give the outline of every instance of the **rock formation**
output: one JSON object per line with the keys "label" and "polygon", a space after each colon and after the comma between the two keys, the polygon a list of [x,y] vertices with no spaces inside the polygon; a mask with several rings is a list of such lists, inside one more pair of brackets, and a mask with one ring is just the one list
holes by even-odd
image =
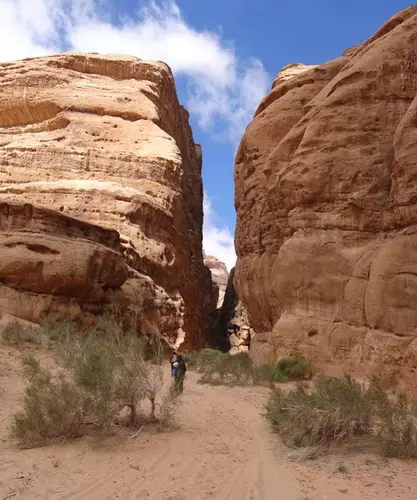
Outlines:
{"label": "rock formation", "polygon": [[179,104],[171,71],[164,63],[144,61],[131,57],[72,53],[0,64],[0,311],[37,323],[49,312],[60,312],[74,316],[100,313],[115,306],[129,309],[136,314],[142,333],[162,333],[173,346],[184,342],[195,348],[204,342],[209,326],[211,280],[202,258],[202,212],[201,149],[194,144],[187,113]]}
{"label": "rock formation", "polygon": [[303,354],[317,367],[334,374],[378,375],[395,382],[417,394],[417,141],[417,41],[417,7],[413,6],[393,17],[367,42],[346,51],[342,57],[317,67],[298,65],[285,68],[275,80],[270,93],[261,103],[243,138],[237,154],[235,171],[236,189],[235,202],[238,214],[236,241],[238,259],[235,280],[238,293],[247,310],[250,322],[256,333],[251,343],[251,354],[256,361],[274,361],[282,355]]}
{"label": "rock formation", "polygon": [[228,283],[229,275],[226,265],[215,257],[213,256],[204,256],[204,262],[206,266],[210,270],[211,274],[212,282],[213,300],[216,305],[217,310],[221,308],[224,300],[226,289]]}
{"label": "rock formation", "polygon": [[234,285],[235,268],[233,268],[230,273],[225,294],[224,300],[220,314],[219,325],[219,337],[227,341],[227,349],[232,355],[241,352],[248,352],[253,334],[253,330],[250,328],[246,310],[242,302],[239,298]]}

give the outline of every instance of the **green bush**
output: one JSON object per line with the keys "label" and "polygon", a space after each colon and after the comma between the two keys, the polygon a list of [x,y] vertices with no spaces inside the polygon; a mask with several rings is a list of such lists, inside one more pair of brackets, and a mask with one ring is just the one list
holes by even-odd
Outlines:
{"label": "green bush", "polygon": [[400,394],[394,399],[387,399],[381,411],[381,419],[383,423],[378,430],[378,438],[382,451],[385,456],[407,459],[410,458],[417,459],[417,428],[416,411],[411,409],[404,394]]}
{"label": "green bush", "polygon": [[375,378],[366,386],[348,377],[342,379],[320,376],[313,383],[311,388],[302,383],[287,392],[277,389],[273,391],[267,406],[266,415],[274,430],[287,445],[295,447],[349,443],[355,438],[368,438],[386,455],[404,458],[417,458],[417,422],[404,397],[391,398]]}
{"label": "green bush", "polygon": [[54,380],[49,372],[40,368],[39,364],[32,358],[28,358],[24,361],[26,374],[30,379],[30,384],[26,390],[23,405],[23,409],[15,414],[12,429],[12,436],[18,440],[23,447],[33,447],[40,446],[58,439],[62,440],[76,437],[82,434],[83,410],[83,396],[78,387],[62,378]]}
{"label": "green bush", "polygon": [[[224,353],[215,349],[202,349],[198,355],[194,354],[191,359],[191,367],[197,370],[201,375],[200,382],[204,384],[221,385],[245,385],[253,383],[253,365],[247,353],[240,353],[233,356],[227,353]],[[190,362],[189,356],[186,361]]]}
{"label": "green bush", "polygon": [[[173,390],[163,395],[163,366],[145,360],[143,339],[121,330],[118,333],[112,324],[107,336],[101,337],[99,328],[93,328],[83,336],[59,335],[61,341],[57,347],[58,359],[65,369],[60,377],[54,377],[47,370],[43,370],[33,358],[26,358],[24,362],[25,373],[30,381],[26,391],[22,410],[14,416],[13,435],[23,447],[41,446],[57,439],[67,439],[81,435],[91,430],[106,431],[114,427],[115,423],[121,423],[120,414],[123,409],[129,409],[129,418],[122,423],[135,428],[148,422],[167,421],[172,417],[172,410],[178,396]],[[65,332],[65,324],[60,328],[54,327],[54,331]]]}
{"label": "green bush", "polygon": [[254,383],[253,374],[253,365],[247,353],[240,353],[233,356],[227,353],[212,349],[203,349],[199,354],[198,360],[196,362],[197,371],[201,374],[200,382],[215,385],[246,385]]}
{"label": "green bush", "polygon": [[255,383],[260,385],[267,384],[274,386],[275,383],[282,383],[288,381],[288,377],[282,374],[277,368],[277,364],[273,365],[263,364],[254,367],[254,377]]}
{"label": "green bush", "polygon": [[266,364],[255,366],[247,353],[240,353],[235,355],[231,355],[214,349],[203,349],[199,352],[187,357],[190,369],[196,369],[202,376],[200,380],[203,383],[222,385],[251,385],[256,384],[260,385],[269,384],[291,380],[299,380],[312,378],[312,369],[311,364],[301,357],[293,357],[283,358],[274,365],[270,365]]}
{"label": "green bush", "polygon": [[277,362],[273,368],[273,378],[275,381],[294,380],[301,380],[310,379],[312,376],[312,368],[311,363],[307,362],[303,357],[285,357],[287,358],[282,358]]}

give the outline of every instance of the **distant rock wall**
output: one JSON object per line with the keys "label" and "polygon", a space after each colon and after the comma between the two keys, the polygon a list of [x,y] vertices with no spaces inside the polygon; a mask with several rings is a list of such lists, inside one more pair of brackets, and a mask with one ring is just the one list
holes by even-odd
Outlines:
{"label": "distant rock wall", "polygon": [[211,272],[212,283],[213,297],[217,309],[221,308],[224,300],[226,289],[228,282],[229,277],[229,273],[225,264],[213,256],[204,256],[204,262],[206,266]]}
{"label": "distant rock wall", "polygon": [[228,281],[219,321],[220,338],[224,339],[227,343],[227,350],[232,354],[236,354],[242,352],[248,352],[251,343],[251,339],[254,333],[249,324],[246,310],[242,302],[239,298],[234,284],[235,268],[233,268],[230,273]]}
{"label": "distant rock wall", "polygon": [[301,354],[309,358],[315,366],[331,374],[378,375],[417,394],[417,177],[417,7],[413,6],[392,18],[367,42],[346,51],[342,57],[316,67],[294,65],[284,68],[274,82],[271,92],[261,103],[240,144],[235,167],[236,193],[235,200],[238,216],[236,238],[237,260],[235,284],[255,333],[251,341],[251,354],[257,362],[272,362],[284,355]]}
{"label": "distant rock wall", "polygon": [[179,104],[171,71],[164,63],[144,61],[131,57],[72,53],[0,64],[0,311],[35,322],[56,308],[73,316],[99,313],[113,305],[135,310],[143,333],[160,333],[173,345],[184,344],[195,348],[203,344],[210,328],[211,312],[211,279],[202,257],[202,210],[201,149],[194,144],[187,113]]}

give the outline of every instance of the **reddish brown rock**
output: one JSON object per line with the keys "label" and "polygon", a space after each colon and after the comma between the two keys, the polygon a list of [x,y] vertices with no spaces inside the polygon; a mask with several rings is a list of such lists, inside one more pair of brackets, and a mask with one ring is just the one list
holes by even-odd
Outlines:
{"label": "reddish brown rock", "polygon": [[222,306],[224,299],[229,277],[229,273],[225,264],[213,256],[204,256],[204,262],[206,266],[210,271],[212,280],[213,300],[215,304],[215,308],[219,309]]}
{"label": "reddish brown rock", "polygon": [[102,312],[104,308],[115,303],[134,309],[138,314],[140,326],[144,333],[161,333],[174,345],[181,343],[195,347],[204,343],[210,324],[210,275],[204,266],[202,254],[202,210],[201,149],[194,144],[187,113],[179,104],[171,71],[164,63],[142,61],[133,57],[80,54],[62,54],[50,57],[0,64],[0,201],[3,210],[0,231],[0,275],[2,291],[0,306],[3,312],[36,321],[55,308],[51,304],[59,303],[64,312]]}
{"label": "reddish brown rock", "polygon": [[242,140],[236,159],[236,206],[238,214],[236,244],[238,258],[235,283],[256,334],[251,343],[251,355],[258,361],[274,361],[282,355],[302,354],[311,359],[316,366],[330,373],[353,373],[359,376],[378,374],[417,393],[416,369],[417,321],[417,131],[417,86],[415,76],[417,69],[417,7],[413,6],[395,16],[366,43],[348,50],[338,59],[317,67],[294,66],[285,68],[275,81],[271,92],[260,105]]}
{"label": "reddish brown rock", "polygon": [[246,310],[238,295],[234,284],[235,268],[232,268],[230,274],[221,311],[219,323],[219,336],[225,340],[226,349],[232,354],[236,354],[240,352],[248,352],[253,334],[253,331],[249,324]]}

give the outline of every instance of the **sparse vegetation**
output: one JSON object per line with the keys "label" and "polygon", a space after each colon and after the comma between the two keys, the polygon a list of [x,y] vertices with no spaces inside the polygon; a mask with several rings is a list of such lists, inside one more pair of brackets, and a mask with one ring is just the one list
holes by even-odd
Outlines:
{"label": "sparse vegetation", "polygon": [[41,369],[35,360],[26,360],[25,367],[25,373],[31,379],[26,391],[22,410],[15,414],[12,430],[12,434],[22,446],[27,447],[41,446],[56,439],[68,439],[82,435],[83,411],[82,393],[77,386],[63,378],[53,379],[49,371]]}
{"label": "sparse vegetation", "polygon": [[255,366],[247,353],[240,353],[236,355],[232,355],[213,349],[203,349],[199,353],[195,353],[187,357],[188,366],[192,369],[196,369],[201,375],[200,382],[216,385],[237,385],[272,384],[276,382],[285,382],[291,380],[300,380],[312,378],[312,369],[311,364],[301,357],[291,357],[283,358],[274,365],[265,365]]}
{"label": "sparse vegetation", "polygon": [[198,370],[202,376],[199,382],[217,385],[247,385],[253,383],[253,365],[247,353],[240,353],[233,356],[227,353],[223,353],[220,351],[209,349],[205,349],[200,352],[200,358],[198,364]]}
{"label": "sparse vegetation", "polygon": [[342,379],[320,376],[315,380],[310,388],[306,384],[298,383],[296,387],[286,392],[280,389],[274,390],[268,403],[266,415],[274,430],[287,445],[296,447],[309,446],[327,446],[331,444],[349,443],[358,438],[369,440],[384,455],[402,458],[417,458],[417,421],[404,396],[390,397],[377,380],[373,378],[368,387],[348,377]]}
{"label": "sparse vegetation", "polygon": [[8,344],[13,345],[18,345],[24,342],[29,342],[39,344],[41,344],[42,340],[42,332],[38,328],[30,326],[16,320],[15,320],[8,323],[2,327],[1,334],[3,341]]}
{"label": "sparse vegetation", "polygon": [[163,395],[163,367],[160,358],[161,346],[156,342],[159,346],[152,363],[145,360],[145,341],[131,332],[124,332],[121,325],[104,321],[80,335],[74,334],[75,330],[65,322],[61,326],[58,319],[51,319],[52,331],[60,340],[57,344],[58,359],[64,368],[59,376],[53,376],[50,371],[43,369],[35,359],[27,357],[24,361],[25,373],[29,381],[26,391],[22,410],[15,414],[12,434],[23,447],[41,446],[52,441],[77,437],[93,430],[103,432],[114,429],[116,424],[136,428],[150,422],[168,423],[172,416],[173,407],[179,396],[172,389]]}
{"label": "sparse vegetation", "polygon": [[59,342],[68,341],[69,338],[75,337],[78,333],[77,324],[69,318],[58,314],[50,314],[44,318],[41,324],[41,329],[44,336],[48,338],[52,343]]}
{"label": "sparse vegetation", "polygon": [[254,368],[255,374],[255,378],[262,382],[263,381],[272,383],[280,383],[293,380],[307,380],[312,378],[312,365],[302,357],[286,357],[281,359],[273,365],[268,365],[266,364],[258,366]]}
{"label": "sparse vegetation", "polygon": [[198,368],[200,357],[200,352],[194,352],[187,354],[184,355],[184,359],[186,363],[189,370],[197,370]]}
{"label": "sparse vegetation", "polygon": [[273,370],[274,380],[280,381],[284,379],[287,380],[304,380],[312,378],[312,368],[311,364],[302,357],[295,356],[293,357],[286,357],[279,360],[275,365]]}

